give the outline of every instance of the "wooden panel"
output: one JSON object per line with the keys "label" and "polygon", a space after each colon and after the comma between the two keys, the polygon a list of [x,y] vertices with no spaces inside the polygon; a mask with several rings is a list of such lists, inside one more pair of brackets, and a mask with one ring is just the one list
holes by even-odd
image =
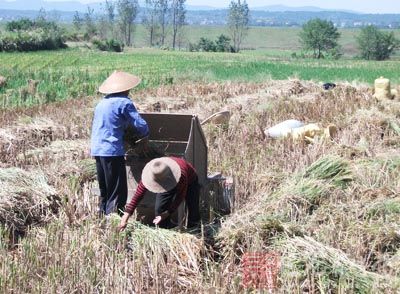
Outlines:
{"label": "wooden panel", "polygon": [[150,130],[150,135],[149,139],[159,141],[177,141],[188,142],[191,128],[192,115],[173,114],[151,113],[140,113],[144,120],[145,119],[149,126]]}

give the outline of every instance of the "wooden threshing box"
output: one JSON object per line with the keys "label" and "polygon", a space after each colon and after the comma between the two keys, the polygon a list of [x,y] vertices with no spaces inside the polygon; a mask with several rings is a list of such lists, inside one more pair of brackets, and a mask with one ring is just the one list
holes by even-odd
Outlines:
{"label": "wooden threshing box", "polygon": [[[165,156],[174,156],[183,158],[192,164],[197,172],[200,184],[202,188],[200,194],[200,210],[202,213],[202,219],[207,219],[209,212],[209,194],[207,190],[208,183],[207,172],[207,147],[206,140],[199,121],[198,117],[193,115],[177,114],[149,113],[141,113],[141,115],[148,124],[150,129],[149,145],[160,155],[155,157]],[[139,156],[127,149],[126,161],[128,178],[128,202],[131,199],[135,192],[137,184],[140,180],[142,171],[144,167],[153,157],[149,157]],[[154,217],[155,194],[148,192],[147,193],[137,208],[137,213],[138,219],[144,223],[151,224]],[[176,215],[172,217],[177,220],[178,216]]]}

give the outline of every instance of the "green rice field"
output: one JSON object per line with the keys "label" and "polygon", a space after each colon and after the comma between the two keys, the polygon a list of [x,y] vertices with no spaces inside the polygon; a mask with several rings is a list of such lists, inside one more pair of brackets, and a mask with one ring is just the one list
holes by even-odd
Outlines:
{"label": "green rice field", "polygon": [[[0,89],[0,107],[26,106],[94,95],[98,86],[113,70],[118,69],[130,72],[143,78],[141,88],[156,87],[160,85],[179,83],[187,81],[201,82],[224,81],[247,81],[258,82],[268,79],[277,79],[282,80],[295,77],[303,80],[328,81],[353,81],[371,83],[378,77],[383,76],[390,78],[393,83],[400,83],[399,73],[400,60],[392,60],[383,62],[363,61],[351,59],[329,60],[296,59],[278,52],[257,50],[244,51],[240,54],[175,52],[152,49],[133,49],[121,54],[115,53],[106,53],[80,48],[75,48],[59,51],[50,51],[27,53],[0,53],[0,75],[6,77],[8,81],[6,86]],[[29,86],[29,80],[35,80],[38,86],[33,89]]]}

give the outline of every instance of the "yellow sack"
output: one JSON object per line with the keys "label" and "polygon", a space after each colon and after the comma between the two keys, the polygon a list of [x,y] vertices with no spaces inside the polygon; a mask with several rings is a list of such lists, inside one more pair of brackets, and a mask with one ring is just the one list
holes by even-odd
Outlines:
{"label": "yellow sack", "polygon": [[319,125],[315,124],[307,124],[305,126],[293,129],[287,136],[291,137],[295,140],[303,140],[309,143],[313,142],[315,137],[331,138],[335,136],[337,132],[337,130],[336,126],[332,124],[325,128],[321,128]]}
{"label": "yellow sack", "polygon": [[393,97],[391,91],[391,89],[390,80],[383,77],[379,77],[381,78],[375,80],[375,92],[374,97],[378,100],[392,99]]}

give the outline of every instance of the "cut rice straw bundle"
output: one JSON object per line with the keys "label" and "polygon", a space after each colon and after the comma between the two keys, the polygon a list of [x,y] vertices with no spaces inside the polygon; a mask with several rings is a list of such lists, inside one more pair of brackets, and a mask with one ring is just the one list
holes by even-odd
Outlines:
{"label": "cut rice straw bundle", "polygon": [[[293,238],[287,238],[278,242],[283,252],[282,259],[283,271],[282,275],[284,279],[299,279],[302,285],[308,284],[308,292],[329,293],[334,289],[339,293],[373,293],[377,293],[385,289],[394,290],[395,285],[389,285],[388,279],[384,276],[367,271],[364,267],[352,261],[340,250],[325,245],[317,241],[310,237],[297,237]],[[294,277],[293,273],[297,273]]]}
{"label": "cut rice straw bundle", "polygon": [[327,156],[322,158],[321,158],[309,166],[306,170],[304,176],[322,180],[327,180],[331,181],[334,185],[338,186],[342,186],[349,182],[353,180],[352,174],[349,166],[348,162],[336,156]]}
{"label": "cut rice straw bundle", "polygon": [[[202,258],[202,248],[204,248],[202,240],[193,235],[186,233],[181,233],[177,231],[157,228],[152,228],[135,221],[129,223],[126,231],[128,235],[128,246],[138,262],[142,262],[148,266],[147,270],[151,276],[157,276],[157,271],[161,268],[168,268],[177,272],[178,283],[183,286],[190,286],[200,274],[200,261]],[[116,215],[112,222],[119,222],[120,218]]]}
{"label": "cut rice straw bundle", "polygon": [[42,172],[38,171],[29,172],[16,168],[0,168],[0,224],[4,225],[12,231],[23,231],[28,225],[33,224],[46,222],[50,217],[52,208],[54,208],[56,191],[48,185],[45,177]]}
{"label": "cut rice straw bundle", "polygon": [[241,210],[239,214],[223,223],[219,236],[223,243],[239,244],[243,239],[252,239],[261,233],[263,236],[266,222],[263,216],[267,214],[270,219],[267,222],[269,228],[273,219],[272,235],[279,231],[291,231],[291,226],[297,222],[302,220],[316,209],[324,202],[329,201],[335,190],[344,188],[345,184],[352,180],[352,172],[349,167],[349,163],[339,157],[333,156],[327,156],[319,159],[309,166],[306,170],[287,178],[279,187],[277,190],[271,193],[264,193],[261,191],[257,197],[260,201],[249,204]]}

